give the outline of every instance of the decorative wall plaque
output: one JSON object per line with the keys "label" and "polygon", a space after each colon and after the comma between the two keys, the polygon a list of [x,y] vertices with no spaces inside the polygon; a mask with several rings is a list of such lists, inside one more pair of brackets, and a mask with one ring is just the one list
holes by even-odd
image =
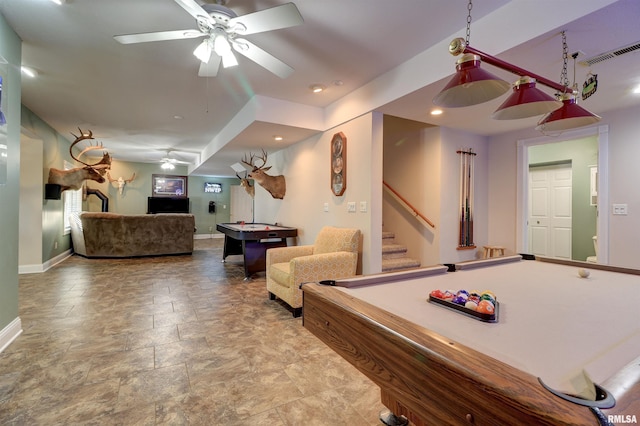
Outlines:
{"label": "decorative wall plaque", "polygon": [[331,189],[335,196],[342,196],[346,189],[347,181],[346,171],[347,161],[346,157],[347,141],[345,136],[341,131],[332,137],[331,144]]}

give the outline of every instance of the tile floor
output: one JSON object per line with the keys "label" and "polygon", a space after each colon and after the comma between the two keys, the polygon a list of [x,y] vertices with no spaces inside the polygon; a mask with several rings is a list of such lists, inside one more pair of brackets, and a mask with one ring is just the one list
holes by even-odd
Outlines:
{"label": "tile floor", "polygon": [[73,256],[44,273],[20,275],[20,316],[24,331],[0,356],[0,425],[7,425],[257,425],[380,425],[377,414],[383,409],[376,386],[302,327],[300,318],[295,318],[276,301],[268,301],[263,273],[249,282],[243,280],[242,258],[234,256],[222,263],[222,239],[197,240],[193,255],[120,260],[90,259]]}

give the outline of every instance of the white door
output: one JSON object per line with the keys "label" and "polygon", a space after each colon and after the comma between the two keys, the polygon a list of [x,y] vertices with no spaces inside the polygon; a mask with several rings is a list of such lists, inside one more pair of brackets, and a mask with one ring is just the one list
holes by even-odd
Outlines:
{"label": "white door", "polygon": [[552,166],[536,167],[531,167],[529,171],[529,216],[528,220],[529,238],[529,250],[531,254],[558,258],[571,259],[572,221],[572,179],[571,164],[561,164]]}
{"label": "white door", "polygon": [[231,185],[230,202],[230,222],[233,223],[243,221],[248,223],[253,222],[253,198],[246,192],[244,188],[239,185]]}

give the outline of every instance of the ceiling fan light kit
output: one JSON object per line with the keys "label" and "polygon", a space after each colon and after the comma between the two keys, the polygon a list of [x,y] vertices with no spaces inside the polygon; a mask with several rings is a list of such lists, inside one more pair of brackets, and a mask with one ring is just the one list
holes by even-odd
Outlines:
{"label": "ceiling fan light kit", "polygon": [[[449,44],[449,52],[455,56],[463,54],[457,62],[455,75],[438,95],[433,100],[434,104],[443,107],[462,107],[476,105],[496,98],[508,91],[509,84],[479,68],[482,61],[522,77],[514,83],[512,93],[502,105],[491,115],[495,119],[504,120],[526,118],[546,114],[539,122],[536,129],[543,132],[559,132],[600,122],[600,117],[577,105],[576,98],[577,90],[569,85],[566,77],[567,59],[567,47],[565,33],[562,31],[563,43],[563,66],[562,77],[565,81],[559,84],[480,51],[469,46],[472,1],[469,0],[468,9],[466,39],[456,38]],[[536,82],[556,90],[556,99],[536,88]]]}
{"label": "ceiling fan light kit", "polygon": [[[303,19],[294,3],[288,3],[240,16],[230,9],[224,6],[222,1],[217,4],[206,4],[201,6],[194,0],[175,0],[181,7],[196,19],[198,30],[179,30],[114,36],[115,40],[123,44],[206,37],[192,52],[201,62],[198,75],[202,77],[216,77],[220,64],[225,68],[236,66],[238,62],[233,50],[237,52],[281,78],[286,78],[293,72],[293,68],[249,41],[238,37],[295,26],[303,23]],[[213,53],[217,55],[215,59],[211,57]]]}

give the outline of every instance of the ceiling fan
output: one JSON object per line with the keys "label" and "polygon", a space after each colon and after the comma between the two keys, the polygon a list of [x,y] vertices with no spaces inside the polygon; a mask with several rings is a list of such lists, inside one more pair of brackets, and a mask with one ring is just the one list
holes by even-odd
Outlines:
{"label": "ceiling fan", "polygon": [[161,164],[161,168],[165,170],[173,170],[176,164],[185,165],[193,164],[192,162],[181,160],[177,158],[172,154],[174,150],[168,148],[164,157],[160,160]]}
{"label": "ceiling fan", "polygon": [[128,44],[158,41],[206,37],[192,53],[201,61],[198,75],[202,77],[216,77],[221,61],[224,69],[238,64],[232,49],[260,65],[281,78],[286,78],[294,71],[291,67],[246,39],[237,37],[295,26],[303,23],[303,19],[294,3],[289,3],[240,16],[230,9],[224,6],[226,1],[218,0],[217,4],[205,4],[201,6],[194,0],[174,0],[196,19],[198,29],[177,30],[123,35],[117,35],[113,38],[123,44]]}

